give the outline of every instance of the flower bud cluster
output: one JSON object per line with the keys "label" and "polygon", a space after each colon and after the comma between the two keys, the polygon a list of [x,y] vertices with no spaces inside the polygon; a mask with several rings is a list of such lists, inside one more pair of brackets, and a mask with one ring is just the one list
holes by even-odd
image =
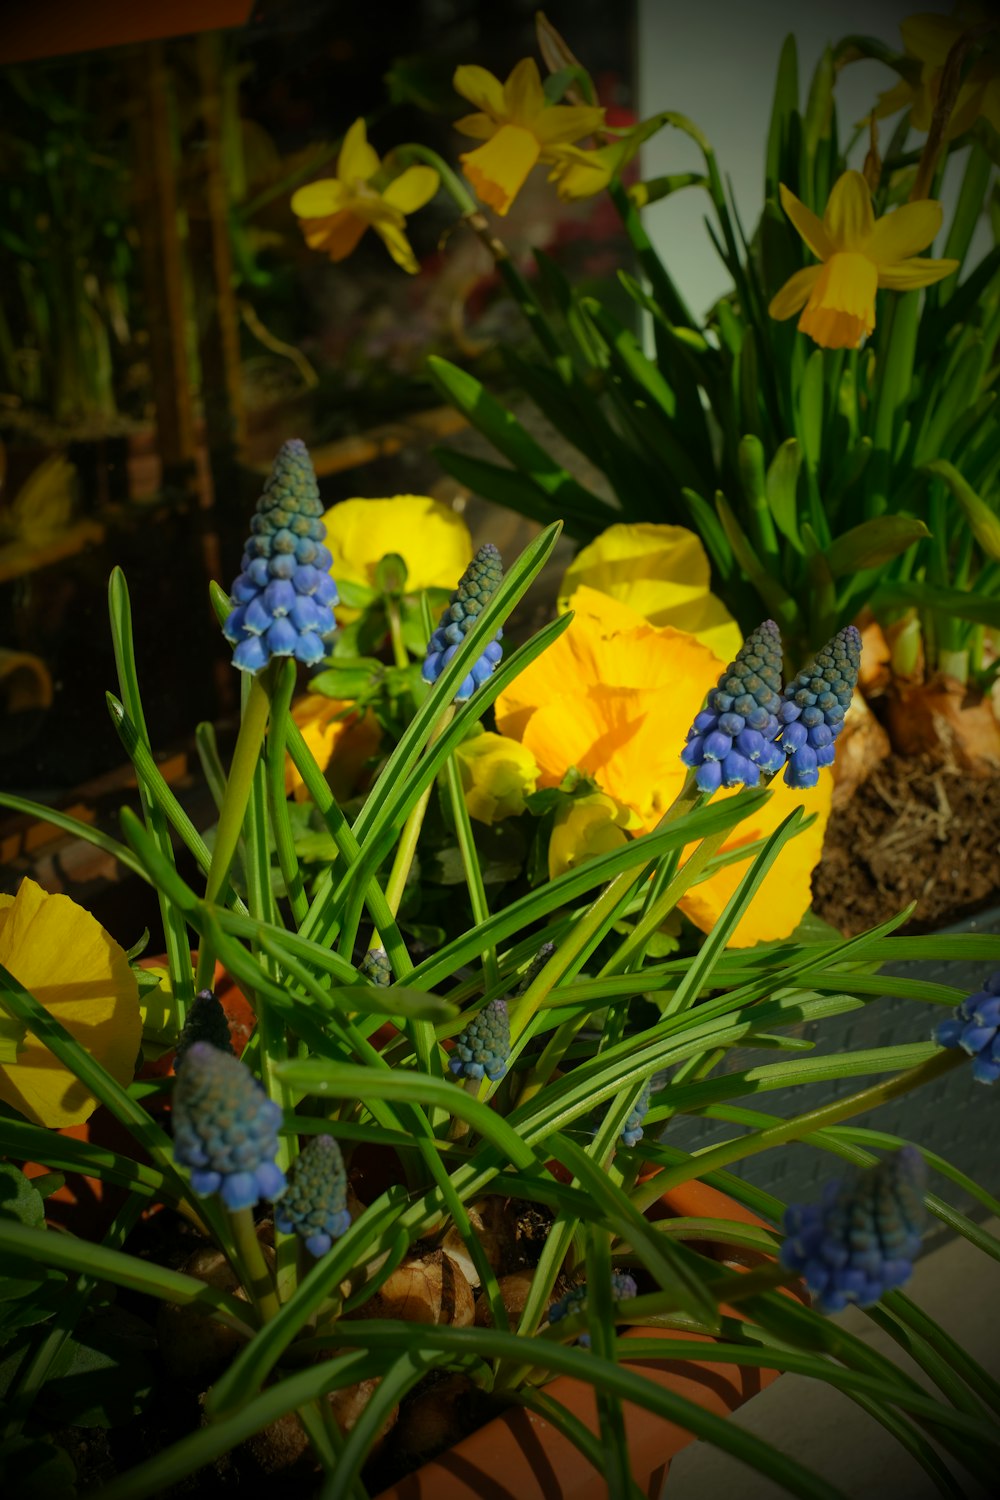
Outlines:
{"label": "flower bud cluster", "polygon": [[[572,1288],[549,1308],[548,1319],[550,1326],[568,1316],[585,1310],[587,1303],[587,1283],[583,1282]],[[613,1268],[611,1275],[612,1298],[616,1303],[637,1296],[637,1285],[633,1277],[628,1273]],[[584,1347],[589,1347],[591,1342],[590,1335],[585,1332],[580,1334],[577,1342]]]}
{"label": "flower bud cluster", "polygon": [[235,1055],[232,1047],[229,1025],[224,1009],[213,990],[205,989],[197,993],[190,1007],[175,1050],[174,1071],[178,1072],[188,1051],[196,1042],[207,1042],[221,1052]]}
{"label": "flower bud cluster", "polygon": [[982,990],[962,1001],[951,1016],[937,1025],[932,1034],[933,1039],[942,1047],[960,1047],[973,1058],[972,1071],[975,1080],[984,1084],[992,1084],[1000,1081],[1000,970],[988,977]]}
{"label": "flower bud cluster", "polygon": [[820,1205],[789,1205],[784,1214],[785,1239],[780,1258],[784,1267],[802,1274],[821,1311],[837,1313],[852,1302],[864,1307],[877,1303],[884,1293],[905,1284],[912,1272],[912,1262],[919,1252],[926,1219],[923,1199],[926,1171],[922,1156],[913,1146],[907,1146],[872,1167],[826,1184]]}
{"label": "flower bud cluster", "polygon": [[386,987],[391,984],[393,976],[387,953],[384,947],[377,947],[367,951],[359,966],[359,972],[364,979],[379,987]]}
{"label": "flower bud cluster", "polygon": [[293,657],[307,665],[315,665],[326,655],[325,643],[336,629],[332,608],[338,596],[329,571],[332,559],[324,542],[323,507],[306,445],[297,439],[286,442],[279,451],[252,520],[251,531],[231,593],[234,607],[223,627],[225,636],[234,646],[234,666],[257,674],[275,657]]}
{"label": "flower bud cluster", "polygon": [[623,1125],[620,1133],[623,1144],[629,1148],[634,1147],[642,1138],[644,1133],[642,1123],[649,1108],[651,1092],[652,1080],[647,1079],[629,1115]]}
{"label": "flower bud cluster", "polygon": [[333,1137],[323,1134],[313,1138],[295,1159],[289,1168],[287,1189],[275,1211],[275,1225],[281,1233],[299,1235],[311,1255],[318,1258],[330,1250],[333,1240],[343,1235],[351,1224],[351,1216],[346,1204],[347,1181],[341,1150]]}
{"label": "flower bud cluster", "polygon": [[785,689],[779,715],[782,724],[781,745],[787,757],[784,779],[789,786],[798,789],[807,789],[817,785],[819,769],[833,765],[835,740],[840,734],[858,676],[861,653],[861,637],[855,626],[849,626],[837,633]]}
{"label": "flower bud cluster", "polygon": [[480,1080],[484,1075],[492,1081],[499,1080],[505,1073],[510,1053],[510,1032],[507,999],[501,997],[491,1001],[477,1013],[456,1039],[449,1057],[449,1068],[452,1073],[474,1080]]}
{"label": "flower bud cluster", "polygon": [[274,1201],[285,1191],[286,1179],[276,1160],[282,1111],[267,1095],[244,1063],[204,1041],[197,1041],[188,1048],[173,1093],[174,1154],[177,1161],[191,1170],[191,1183],[196,1194],[206,1197],[218,1192],[231,1212],[254,1207],[262,1198]]}
{"label": "flower bud cluster", "polygon": [[696,784],[703,793],[740,785],[757,786],[762,771],[773,773],[782,766],[785,757],[775,741],[780,729],[782,648],[779,630],[774,621],[767,620],[751,633],[708,697],[706,707],[696,716],[680,758],[686,765],[697,770]]}
{"label": "flower bud cluster", "polygon": [[[423,680],[432,685],[450,662],[502,581],[503,571],[500,553],[493,544],[488,543],[481,547],[463,575],[429,641],[422,672]],[[490,677],[502,656],[501,638],[503,631],[498,630],[493,641],[489,642],[460,685],[455,697],[456,702],[465,702],[480,685]]]}

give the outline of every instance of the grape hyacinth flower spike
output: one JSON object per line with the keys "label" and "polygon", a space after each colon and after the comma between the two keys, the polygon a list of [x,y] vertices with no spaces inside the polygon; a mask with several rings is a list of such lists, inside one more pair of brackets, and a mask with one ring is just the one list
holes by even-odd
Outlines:
{"label": "grape hyacinth flower spike", "polygon": [[510,1031],[507,1000],[502,997],[491,1001],[477,1013],[456,1039],[449,1057],[449,1068],[452,1073],[477,1081],[482,1079],[484,1075],[492,1081],[498,1081],[505,1073],[510,1052]]}
{"label": "grape hyacinth flower spike", "polygon": [[[550,1326],[568,1316],[584,1310],[587,1303],[587,1283],[583,1282],[572,1288],[552,1304],[547,1315]],[[637,1285],[633,1277],[628,1273],[613,1268],[611,1275],[612,1296],[615,1303],[637,1296]],[[590,1335],[586,1332],[579,1334],[578,1344],[584,1347],[589,1347],[591,1343]]]}
{"label": "grape hyacinth flower spike", "polygon": [[244,1063],[204,1041],[197,1041],[188,1048],[173,1093],[174,1154],[177,1161],[191,1170],[191,1184],[197,1196],[206,1197],[218,1192],[227,1208],[233,1212],[254,1207],[261,1199],[276,1200],[286,1189],[286,1177],[276,1162],[282,1111],[267,1095]]}
{"label": "grape hyacinth flower spike", "polygon": [[313,1138],[291,1164],[288,1174],[288,1187],[275,1211],[275,1225],[281,1233],[299,1235],[311,1255],[318,1258],[328,1252],[334,1240],[343,1235],[351,1224],[351,1216],[346,1204],[346,1174],[340,1148],[332,1136],[324,1134]]}
{"label": "grape hyacinth flower spike", "polygon": [[[481,547],[463,575],[429,641],[422,672],[423,682],[433,684],[450,662],[502,581],[503,569],[500,553],[493,544],[487,543]],[[477,687],[489,678],[502,657],[501,637],[503,631],[498,629],[493,640],[488,643],[459,686],[454,699],[460,703],[469,699]]]}
{"label": "grape hyacinth flower spike", "polygon": [[190,1048],[198,1042],[209,1042],[216,1050],[235,1056],[231,1041],[229,1024],[224,1010],[214,991],[206,988],[197,993],[190,1007],[175,1050],[174,1071],[178,1072]]}
{"label": "grape hyacinth flower spike", "polygon": [[701,792],[712,793],[721,787],[758,786],[761,772],[772,774],[782,766],[785,754],[775,742],[780,729],[782,650],[780,633],[774,621],[766,620],[749,635],[735,658],[718,680],[717,686],[709,693],[705,708],[696,715],[680,759],[696,772],[696,784]]}
{"label": "grape hyacinth flower spike", "polygon": [[787,757],[784,781],[794,789],[807,789],[817,786],[819,769],[833,765],[835,740],[840,734],[858,677],[861,653],[861,636],[855,626],[848,626],[837,633],[785,689],[779,713],[782,725],[780,742]]}
{"label": "grape hyacinth flower spike", "polygon": [[924,1191],[926,1167],[918,1149],[908,1145],[870,1169],[855,1169],[850,1175],[827,1182],[820,1205],[789,1205],[784,1214],[785,1239],[780,1258],[783,1266],[802,1275],[822,1313],[837,1313],[853,1302],[864,1308],[878,1302],[884,1293],[905,1284],[912,1272],[912,1262],[919,1252],[925,1224]]}
{"label": "grape hyacinth flower spike", "polygon": [[652,1079],[647,1079],[629,1115],[622,1126],[620,1134],[623,1144],[629,1148],[634,1147],[642,1138],[644,1133],[642,1123],[649,1108],[650,1102]]}
{"label": "grape hyacinth flower spike", "polygon": [[972,1071],[975,1081],[988,1085],[1000,1082],[1000,970],[987,979],[983,988],[960,1003],[952,1015],[937,1025],[932,1033],[933,1040],[943,1047],[960,1047],[973,1058]]}
{"label": "grape hyacinth flower spike", "polygon": [[337,591],[329,571],[333,558],[324,543],[323,507],[309,454],[301,439],[287,441],[278,453],[251,522],[251,531],[231,593],[234,607],[223,627],[226,639],[234,646],[233,664],[238,668],[256,675],[275,657],[291,657],[311,667],[326,655],[326,643],[336,629],[332,608],[337,601]]}

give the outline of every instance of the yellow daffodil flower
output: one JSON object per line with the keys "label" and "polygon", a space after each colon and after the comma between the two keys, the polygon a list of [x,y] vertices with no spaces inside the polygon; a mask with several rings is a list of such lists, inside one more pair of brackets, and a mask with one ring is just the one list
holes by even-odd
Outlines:
{"label": "yellow daffodil flower", "polygon": [[548,104],[536,62],[528,57],[517,64],[504,84],[484,68],[473,65],[459,66],[452,82],[457,92],[478,108],[477,112],[458,119],[455,128],[485,144],[460,156],[464,172],[479,198],[499,214],[505,216],[536,162],[555,160],[554,148],[568,146],[602,128],[604,121],[603,107]]}
{"label": "yellow daffodil flower", "polygon": [[[558,786],[571,765],[587,773],[626,815],[624,824],[630,832],[650,831],[684,785],[686,771],[679,758],[684,733],[725,664],[691,634],[647,623],[621,628],[621,604],[583,586],[574,595],[582,606],[568,629],[506,688],[495,703],[498,730],[521,741],[536,757],[540,786]],[[762,893],[739,924],[731,941],[735,947],[790,935],[811,903],[810,875],[820,856],[829,806],[829,787],[796,794],[776,780],[764,812],[735,829],[723,849],[742,848],[800,804],[819,815],[810,830],[790,841],[763,882]],[[710,929],[747,864],[743,861],[723,869],[695,887],[682,900],[680,909],[705,931]]]}
{"label": "yellow daffodil flower", "polygon": [[463,742],[457,747],[456,756],[467,808],[471,817],[490,825],[509,817],[518,816],[525,811],[525,797],[537,789],[539,769],[531,752],[520,742],[492,732],[484,732]]}
{"label": "yellow daffodil flower", "polygon": [[[561,612],[576,607],[571,597],[580,586],[600,591],[657,627],[669,626],[692,634],[725,662],[733,658],[743,642],[739,628],[721,601],[710,590],[710,562],[698,535],[685,527],[651,523],[612,525],[579,552],[564,575],[559,592],[558,607]],[[621,616],[622,629],[640,623]]]}
{"label": "yellow daffodil flower", "polygon": [[399,495],[383,499],[352,498],[340,502],[325,513],[326,543],[333,558],[331,570],[334,580],[356,582],[374,588],[376,567],[383,557],[393,552],[403,557],[407,570],[406,592],[415,593],[431,588],[453,588],[473,556],[472,539],[464,520],[444,504],[426,496]]}
{"label": "yellow daffodil flower", "polygon": [[628,812],[604,792],[595,792],[574,798],[557,812],[550,838],[548,857],[549,878],[553,879],[592,858],[620,847],[627,842]]}
{"label": "yellow daffodil flower", "polygon": [[[959,5],[953,15],[919,14],[902,21],[900,29],[906,55],[921,65],[919,79],[911,82],[902,77],[893,88],[880,95],[876,111],[877,117],[888,117],[905,108],[910,109],[910,123],[914,129],[925,133],[929,130],[939,95],[942,76],[948,53],[963,33],[988,21],[991,13],[985,5],[967,3]],[[981,115],[1000,133],[1000,54],[995,47],[976,61],[961,82],[952,112],[944,131],[943,140],[950,141],[965,133]]]}
{"label": "yellow daffodil flower", "polygon": [[[356,791],[359,777],[367,761],[378,752],[381,734],[378,722],[371,710],[359,712],[353,703],[313,693],[300,698],[292,707],[292,717],[338,800],[345,801]],[[306,800],[308,795],[301,778],[290,757],[286,757],[285,774],[285,796],[294,795],[296,801]]]}
{"label": "yellow daffodil flower", "polygon": [[920,258],[917,253],[930,244],[942,225],[942,206],[934,200],[910,202],[876,221],[872,209],[870,190],[861,173],[848,170],[834,184],[822,221],[781,184],[781,199],[785,212],[821,264],[796,272],[770,302],[769,315],[781,321],[802,311],[797,328],[825,348],[853,348],[875,328],[875,296],[877,287],[903,291],[929,286],[958,269],[958,260]]}
{"label": "yellow daffodil flower", "polygon": [[[0,962],[123,1088],[131,1082],[142,1036],[137,984],[124,952],[90,913],[63,894],[51,895],[25,876],[15,897],[0,894]],[[0,999],[0,1098],[34,1123],[52,1129],[83,1124],[96,1109],[98,1101],[50,1049],[6,1015]]]}
{"label": "yellow daffodil flower", "polygon": [[379,157],[367,141],[364,118],[358,118],[346,133],[337,160],[335,177],[316,181],[300,189],[292,196],[291,208],[299,219],[308,246],[326,253],[336,263],[350,256],[367,229],[371,226],[383,241],[394,261],[404,270],[414,275],[420,268],[405,233],[405,218],[429,202],[439,187],[438,175],[431,166],[412,165],[384,187],[376,187],[373,181],[382,170]]}

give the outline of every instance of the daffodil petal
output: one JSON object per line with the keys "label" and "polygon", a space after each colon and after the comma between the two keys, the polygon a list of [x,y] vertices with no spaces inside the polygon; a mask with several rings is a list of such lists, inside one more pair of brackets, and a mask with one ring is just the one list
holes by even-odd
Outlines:
{"label": "daffodil petal", "polygon": [[439,185],[439,175],[432,167],[424,165],[415,165],[406,169],[403,173],[387,186],[382,194],[383,201],[405,214],[411,214],[420,209],[434,197]]}
{"label": "daffodil petal", "polygon": [[525,126],[533,126],[535,120],[547,107],[537,64],[533,58],[528,57],[519,61],[514,67],[504,85],[504,118],[510,123]]}
{"label": "daffodil petal", "polygon": [[291,207],[294,214],[300,218],[315,219],[326,217],[341,210],[346,196],[343,183],[333,178],[319,180],[298,189],[292,196]]}
{"label": "daffodil petal", "polygon": [[351,126],[344,137],[337,163],[337,177],[347,185],[357,181],[366,182],[379,170],[380,162],[377,154],[367,141],[365,120],[360,116]]}
{"label": "daffodil petal", "polygon": [[839,251],[854,251],[864,248],[874,226],[874,218],[869,187],[861,173],[848,170],[842,174],[832,189],[822,221],[826,233],[834,248]]}
{"label": "daffodil petal", "polygon": [[372,226],[385,245],[395,263],[403,270],[412,275],[419,274],[420,267],[404,230],[394,223],[377,221]]}
{"label": "daffodil petal", "polygon": [[464,172],[479,198],[502,216],[506,214],[539,157],[539,145],[533,133],[519,126],[503,124],[492,138],[474,151],[461,156]]}
{"label": "daffodil petal", "polygon": [[543,146],[551,146],[562,143],[569,144],[602,129],[605,113],[603,107],[556,105],[545,108],[532,122],[532,130]]}
{"label": "daffodil petal", "polygon": [[884,118],[892,116],[901,110],[912,106],[917,96],[917,89],[904,79],[900,78],[893,87],[879,94],[875,112],[876,118]]}
{"label": "daffodil petal", "polygon": [[907,18],[900,23],[900,31],[906,52],[923,63],[931,64],[937,68],[943,67],[951,47],[961,34],[962,26],[953,18],[937,14],[922,13]]}
{"label": "daffodil petal", "polygon": [[496,121],[500,121],[505,115],[504,87],[500,80],[486,69],[477,65],[460,65],[453,74],[453,87],[459,94]]}
{"label": "daffodil petal", "polygon": [[821,219],[809,209],[782,183],[779,188],[782,207],[799,234],[816,256],[821,260],[827,259],[834,251],[835,247]]}
{"label": "daffodil petal", "polygon": [[454,128],[461,133],[480,140],[487,140],[494,134],[497,128],[497,121],[484,112],[477,112],[462,117],[454,122]]}
{"label": "daffodil petal", "polygon": [[941,227],[943,212],[941,204],[935,200],[925,199],[904,205],[876,221],[865,246],[865,254],[876,262],[880,268],[887,267],[917,254],[931,243]]}
{"label": "daffodil petal", "polygon": [[823,348],[854,348],[863,336],[872,332],[875,325],[875,294],[877,286],[877,268],[864,254],[839,251],[819,269],[819,275],[800,318],[798,328]]}
{"label": "daffodil petal", "polygon": [[323,251],[335,262],[342,261],[353,252],[368,226],[367,221],[348,209],[328,217],[316,220],[304,219],[301,226],[307,243],[311,248]]}
{"label": "daffodil petal", "polygon": [[984,88],[981,105],[981,113],[996,132],[1000,133],[1000,81],[992,80]]}
{"label": "daffodil petal", "polygon": [[913,290],[933,284],[954,273],[960,267],[960,261],[952,259],[933,259],[913,257],[891,266],[879,266],[878,271],[878,285],[883,288],[900,291]]}
{"label": "daffodil petal", "polygon": [[823,268],[817,265],[804,269],[794,274],[774,296],[769,305],[769,315],[776,320],[784,320],[797,314],[805,305]]}

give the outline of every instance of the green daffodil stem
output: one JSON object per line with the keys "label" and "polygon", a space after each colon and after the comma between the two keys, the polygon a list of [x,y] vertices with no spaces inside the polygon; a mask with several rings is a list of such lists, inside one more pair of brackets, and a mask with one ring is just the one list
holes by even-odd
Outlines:
{"label": "green daffodil stem", "polygon": [[[273,664],[251,679],[244,703],[241,723],[220,813],[206,885],[205,902],[210,905],[216,901],[225,884],[239,840],[268,722],[273,684]],[[214,971],[214,954],[209,943],[203,939],[200,946],[195,988],[199,990],[210,987]]]}
{"label": "green daffodil stem", "polygon": [[749,1156],[793,1140],[802,1139],[815,1132],[861,1114],[933,1081],[969,1060],[960,1049],[948,1048],[934,1054],[923,1063],[844,1099],[802,1114],[776,1125],[699,1153],[688,1161],[658,1173],[636,1189],[632,1201],[642,1211],[666,1192],[689,1180],[698,1179]]}
{"label": "green daffodil stem", "polygon": [[273,1279],[258,1239],[251,1209],[245,1208],[228,1214],[232,1229],[236,1252],[236,1262],[233,1266],[264,1323],[276,1316],[280,1307]]}

